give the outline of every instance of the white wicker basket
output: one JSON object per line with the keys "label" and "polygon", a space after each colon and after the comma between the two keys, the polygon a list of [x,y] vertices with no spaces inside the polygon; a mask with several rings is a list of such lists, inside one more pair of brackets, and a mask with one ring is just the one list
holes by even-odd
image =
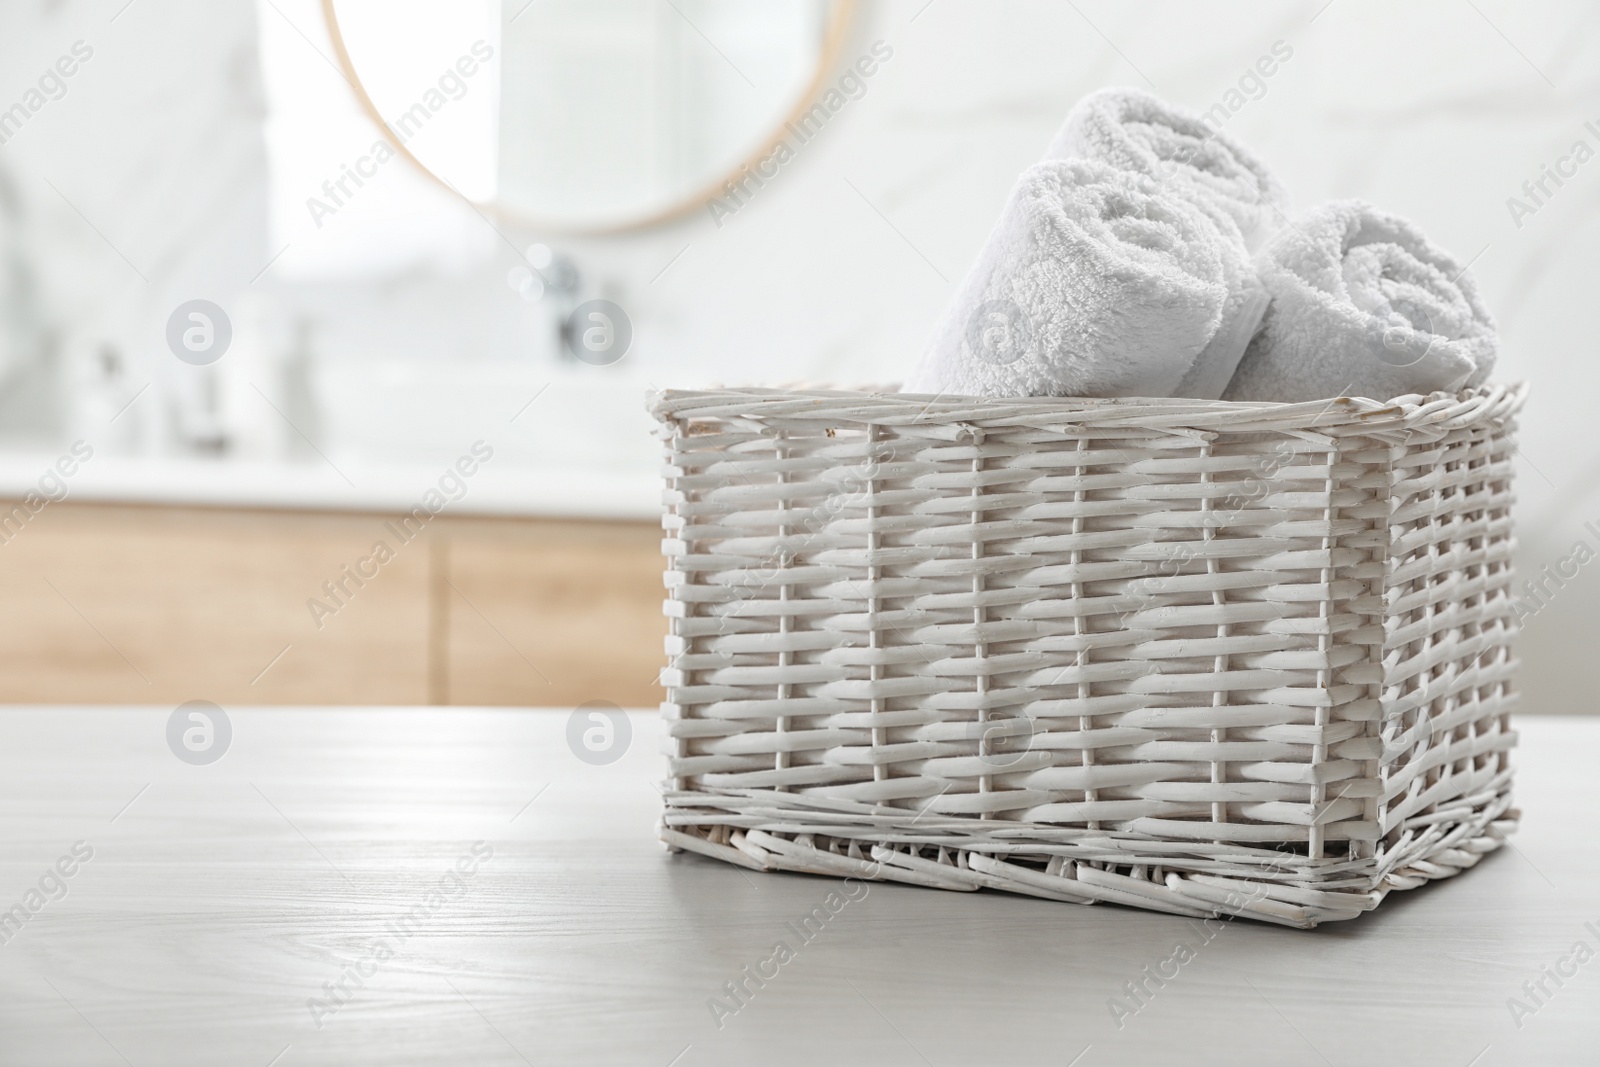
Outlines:
{"label": "white wicker basket", "polygon": [[668,844],[755,868],[892,879],[954,890],[1001,889],[1070,902],[1112,901],[1189,916],[1240,915],[1299,927],[1357,916],[1388,894],[1472,867],[1516,822],[1510,799],[1513,689],[1510,484],[1520,386],[1461,394],[1288,405],[1162,400],[999,399],[763,390],[669,391],[652,398],[667,449],[668,700],[672,752],[663,837]]}

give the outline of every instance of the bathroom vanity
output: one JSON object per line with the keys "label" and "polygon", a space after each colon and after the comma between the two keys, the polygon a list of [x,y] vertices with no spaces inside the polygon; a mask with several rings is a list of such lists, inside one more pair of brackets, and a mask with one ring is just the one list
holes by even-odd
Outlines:
{"label": "bathroom vanity", "polygon": [[47,459],[6,459],[0,473],[0,594],[9,609],[0,616],[0,702],[173,704],[197,698],[228,704],[442,704],[574,706],[593,699],[634,706],[655,704],[666,624],[663,617],[659,523],[649,518],[654,487],[591,477],[563,485],[515,469],[484,466],[460,497],[424,519],[413,508],[440,472],[346,471],[364,488],[357,493],[331,470],[198,462],[140,463],[97,457],[67,478],[68,496],[31,512],[22,502]]}

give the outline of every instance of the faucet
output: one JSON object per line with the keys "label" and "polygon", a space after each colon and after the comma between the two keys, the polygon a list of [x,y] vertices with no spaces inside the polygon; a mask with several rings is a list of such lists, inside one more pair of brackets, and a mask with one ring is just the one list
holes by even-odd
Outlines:
{"label": "faucet", "polygon": [[577,361],[573,348],[573,328],[570,321],[572,312],[576,308],[581,279],[577,266],[570,258],[555,252],[546,244],[536,243],[529,246],[525,254],[527,265],[514,266],[508,275],[508,283],[527,303],[550,301],[550,310],[556,319],[557,347],[562,359]]}

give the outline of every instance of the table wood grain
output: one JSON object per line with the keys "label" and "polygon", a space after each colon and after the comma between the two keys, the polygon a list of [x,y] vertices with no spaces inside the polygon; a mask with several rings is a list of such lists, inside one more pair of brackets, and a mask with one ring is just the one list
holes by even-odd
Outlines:
{"label": "table wood grain", "polygon": [[[1600,789],[1590,769],[1600,748],[1600,720],[1522,718],[1518,792],[1525,823],[1508,847],[1459,878],[1392,897],[1373,915],[1307,932],[1237,922],[1210,932],[1185,919],[1106,906],[1082,907],[989,893],[959,894],[892,885],[857,886],[831,916],[824,904],[841,883],[808,876],[754,873],[661,848],[655,837],[662,732],[651,714],[632,714],[633,742],[617,763],[591,767],[568,750],[566,710],[446,709],[237,709],[227,755],[206,767],[181,762],[166,745],[167,708],[0,710],[0,911],[38,909],[0,930],[0,1065],[329,1065],[625,1063],[656,1067],[764,1063],[1148,1065],[1583,1064],[1600,1062],[1600,958],[1576,963],[1577,943],[1600,952]],[[1535,1003],[1521,988],[1548,967],[1574,972]],[[792,925],[821,906],[828,917],[804,940]],[[744,982],[742,1004],[726,994],[727,982]],[[1513,1020],[1510,997],[1534,1009]]]}

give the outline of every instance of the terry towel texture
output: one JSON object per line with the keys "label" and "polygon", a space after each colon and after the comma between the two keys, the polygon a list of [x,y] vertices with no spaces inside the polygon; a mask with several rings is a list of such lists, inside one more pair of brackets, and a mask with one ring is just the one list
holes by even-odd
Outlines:
{"label": "terry towel texture", "polygon": [[1210,218],[1217,232],[1226,296],[1218,328],[1171,396],[1215,400],[1221,398],[1262,320],[1270,298],[1256,275],[1255,267],[1234,221],[1222,207],[1205,197],[1191,201]]}
{"label": "terry towel texture", "polygon": [[1113,88],[1091,93],[1073,109],[1040,164],[1025,172],[905,389],[911,391],[997,396],[1171,396],[1201,399],[1294,402],[1352,394],[1375,398],[1474,387],[1488,380],[1498,346],[1492,320],[1464,268],[1405,221],[1355,200],[1323,205],[1289,225],[1284,189],[1256,156],[1197,116],[1140,90]]}
{"label": "terry towel texture", "polygon": [[1172,396],[1219,328],[1229,292],[1223,235],[1205,211],[1184,199],[1165,195],[1153,179],[1100,162],[1069,160],[1038,163],[1023,173],[975,265],[961,285],[905,391],[986,396]]}
{"label": "terry towel texture", "polygon": [[1383,399],[1405,394],[1476,387],[1486,381],[1495,363],[1498,344],[1493,320],[1461,263],[1431,243],[1413,224],[1355,199],[1321,205],[1285,229],[1257,256],[1256,270],[1272,301],[1259,332],[1246,353],[1223,399],[1297,402],[1346,395]]}
{"label": "terry towel texture", "polygon": [[1261,319],[1269,299],[1255,277],[1250,254],[1268,240],[1286,213],[1287,195],[1262,161],[1232,139],[1211,129],[1199,116],[1137,89],[1107,88],[1088,95],[1075,106],[1046,153],[1046,159],[1084,157],[1155,178],[1165,194],[1189,199],[1209,214],[1224,237],[1234,238],[1223,246],[1228,299],[1218,331],[1174,395],[1200,399],[1220,399]]}
{"label": "terry towel texture", "polygon": [[1285,191],[1260,160],[1228,135],[1213,130],[1198,116],[1139,89],[1107,88],[1088,95],[1075,106],[1046,153],[1045,159],[1083,158],[1098,160],[1155,178],[1179,194],[1216,203],[1234,219],[1248,248],[1253,252],[1263,246],[1281,224],[1288,206]]}

